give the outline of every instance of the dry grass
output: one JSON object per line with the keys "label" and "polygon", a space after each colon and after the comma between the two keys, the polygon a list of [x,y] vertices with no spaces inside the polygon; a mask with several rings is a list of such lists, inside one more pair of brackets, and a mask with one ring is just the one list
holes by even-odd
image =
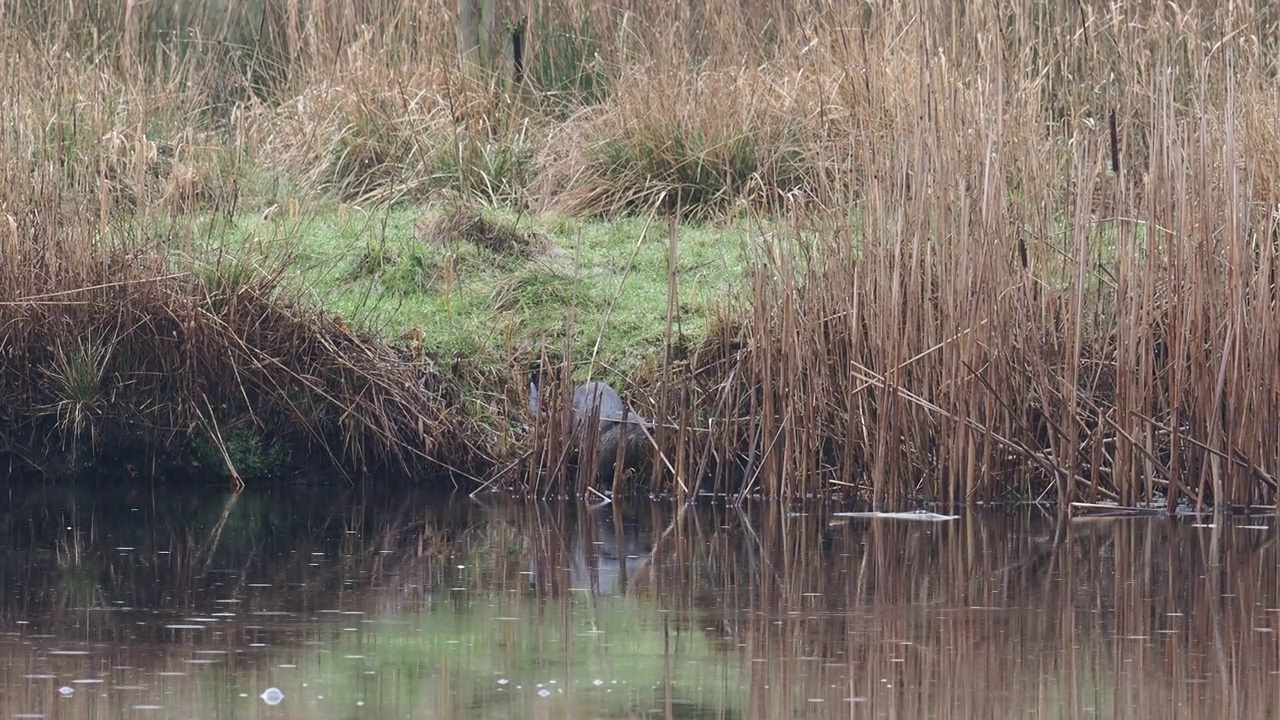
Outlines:
{"label": "dry grass", "polygon": [[1246,11],[1096,6],[1056,13],[1030,3],[999,15],[995,5],[980,4],[954,19],[940,10],[884,16],[865,29],[861,53],[833,65],[864,77],[880,116],[848,119],[864,128],[888,127],[864,136],[874,153],[856,194],[818,194],[824,207],[797,220],[817,230],[814,244],[800,230],[762,252],[751,317],[710,346],[712,361],[691,370],[711,377],[694,406],[727,409],[710,424],[710,453],[693,451],[705,440],[693,437],[684,477],[699,478],[692,462],[708,456],[727,462],[713,483],[720,490],[787,496],[834,488],[865,491],[879,504],[900,505],[917,497],[961,501],[993,497],[1077,499],[1226,505],[1274,502],[1277,487],[1280,314],[1276,299],[1275,92],[1269,43],[1278,34],[1275,17]]}
{"label": "dry grass", "polygon": [[[1137,502],[1238,504],[1274,500],[1280,468],[1280,313],[1276,300],[1280,95],[1273,84],[1280,11],[1267,6],[1023,2],[854,6],[833,2],[651,3],[631,11],[573,0],[531,3],[524,87],[459,71],[452,19],[431,5],[301,1],[242,5],[215,26],[212,2],[185,20],[163,3],[129,9],[12,4],[4,30],[4,157],[16,158],[3,211],[16,219],[4,255],[24,259],[2,289],[7,300],[120,282],[112,259],[133,249],[154,278],[170,272],[150,246],[99,247],[193,208],[234,212],[244,177],[263,172],[356,202],[384,202],[458,191],[493,202],[583,214],[658,212],[699,219],[731,211],[785,219],[787,229],[763,243],[747,315],[732,319],[691,359],[672,351],[639,410],[661,419],[657,487],[800,495],[837,489],[866,492],[879,504],[1017,496]],[[71,214],[94,219],[61,245],[44,240]],[[58,406],[73,427],[96,406],[75,401]],[[196,41],[153,42],[174,27],[192,27]],[[105,325],[93,338],[114,338],[119,328]]]}
{"label": "dry grass", "polygon": [[421,225],[419,233],[424,241],[435,245],[442,246],[464,241],[500,256],[507,255],[528,258],[537,256],[550,250],[553,246],[548,239],[536,232],[515,227],[511,224],[495,221],[476,208],[459,205]]}
{"label": "dry grass", "polygon": [[52,473],[75,472],[75,461],[97,458],[136,468],[188,473],[172,462],[187,457],[191,441],[210,443],[221,456],[233,478],[249,472],[239,464],[232,439],[240,428],[254,437],[330,455],[342,466],[419,474],[452,462],[471,467],[477,458],[470,421],[460,413],[457,386],[427,359],[410,357],[294,300],[286,290],[287,253],[267,261],[211,251],[198,258],[174,251],[171,238],[147,231],[98,233],[93,196],[68,196],[55,181],[32,187],[25,181],[47,169],[10,159],[0,190],[0,207],[27,208],[26,214],[4,214],[4,263],[0,265],[0,324],[6,329],[0,347],[0,394],[5,406],[4,450],[33,468]]}

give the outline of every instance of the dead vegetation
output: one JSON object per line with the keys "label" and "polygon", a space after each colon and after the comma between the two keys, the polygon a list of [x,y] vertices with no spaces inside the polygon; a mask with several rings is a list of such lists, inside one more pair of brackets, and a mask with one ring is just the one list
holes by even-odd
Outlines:
{"label": "dead vegetation", "polygon": [[535,231],[523,229],[511,223],[495,221],[473,206],[456,205],[443,213],[421,223],[419,233],[424,242],[438,246],[445,246],[462,241],[500,256],[512,256],[528,259],[549,251],[553,246],[549,240]]}
{"label": "dead vegetation", "polygon": [[[460,411],[458,386],[428,360],[409,356],[291,297],[284,281],[289,265],[287,253],[272,260],[210,251],[197,258],[174,252],[165,239],[149,232],[96,234],[90,196],[68,196],[53,182],[42,195],[23,195],[36,169],[11,159],[0,187],[0,206],[28,208],[25,215],[6,214],[0,281],[0,323],[5,329],[0,347],[0,393],[4,406],[3,450],[12,468],[73,475],[81,466],[99,460],[109,469],[183,476],[229,473],[234,477],[280,473],[284,452],[328,454],[335,466],[403,474],[440,473],[448,469],[446,457],[467,466],[476,459],[470,422]],[[216,464],[203,470],[189,464],[203,455]],[[275,466],[265,467],[263,454],[277,453]]]}
{"label": "dead vegetation", "polygon": [[[182,212],[234,212],[244,177],[263,172],[290,179],[301,190],[368,204],[434,198],[441,190],[504,205],[585,215],[668,215],[673,287],[680,278],[678,221],[732,213],[766,223],[747,307],[686,358],[675,301],[667,303],[666,361],[645,378],[636,409],[658,420],[654,487],[686,495],[702,490],[787,496],[847,490],[893,506],[919,497],[955,501],[1015,497],[1229,505],[1274,501],[1280,469],[1280,316],[1276,296],[1280,159],[1274,72],[1280,12],[1269,6],[1022,2],[877,6],[826,2],[652,3],[628,12],[597,3],[533,3],[524,86],[458,71],[453,20],[434,6],[334,2],[248,3],[220,22],[235,43],[155,44],[157,27],[174,28],[176,5],[117,15],[17,2],[5,27],[4,157],[21,159],[8,169],[6,257],[6,359],[24,383],[43,377],[63,394],[11,405],[82,435],[107,402],[72,398],[71,388],[102,384],[96,367],[120,357],[114,339],[169,321],[224,340],[217,353],[184,356],[185,387],[196,387],[200,357],[242,357],[240,364],[212,366],[229,387],[268,387],[270,357],[306,387],[319,372],[290,354],[305,347],[332,363],[324,386],[382,388],[389,403],[335,416],[385,436],[379,448],[407,447],[442,426],[427,455],[472,458],[449,396],[432,380],[410,397],[389,349],[324,339],[322,320],[303,323],[319,335],[246,356],[245,306],[185,289],[201,312],[148,310],[118,321],[91,315],[127,306],[110,294],[181,286],[168,241],[138,242]],[[518,254],[534,246],[457,214],[435,233]],[[520,413],[519,383],[496,383],[483,394],[498,415]],[[179,403],[188,424],[207,403],[194,393]],[[521,438],[515,421],[492,432],[506,448]],[[569,489],[535,471],[524,487]],[[555,441],[535,455],[556,467]],[[546,350],[512,351],[517,366]],[[565,367],[563,381],[597,370]],[[76,356],[91,370],[70,380]],[[374,369],[342,363],[354,353]],[[99,28],[91,43],[76,28]]]}
{"label": "dead vegetation", "polygon": [[[835,170],[810,168],[782,215],[793,227],[762,246],[748,315],[723,326],[692,359],[652,377],[659,442],[674,470],[661,467],[652,480],[661,490],[797,497],[833,490],[857,493],[890,507],[927,499],[961,502],[990,498],[1114,501],[1124,504],[1223,506],[1274,503],[1277,489],[1280,316],[1276,295],[1277,235],[1273,67],[1277,13],[1194,3],[1187,7],[979,3],[960,10],[939,6],[842,11],[825,4],[811,35],[748,73],[757,81],[795,62],[812,63],[821,80],[791,85],[795,122],[814,121],[798,144]],[[602,120],[639,128],[662,107],[659,97],[703,122],[769,128],[759,112],[732,119],[733,92],[692,103],[677,91],[650,95],[651,114],[598,112]],[[603,208],[616,209],[607,181],[582,184]],[[659,208],[675,191],[661,191],[646,203]]]}

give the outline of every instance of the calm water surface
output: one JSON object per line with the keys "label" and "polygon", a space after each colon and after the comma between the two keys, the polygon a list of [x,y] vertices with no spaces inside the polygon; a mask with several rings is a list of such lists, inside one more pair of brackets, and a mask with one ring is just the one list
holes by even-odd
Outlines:
{"label": "calm water surface", "polygon": [[1076,520],[1061,526],[1036,509],[973,513],[942,523],[838,518],[824,507],[623,505],[541,504],[442,498],[402,489],[296,488],[262,491],[8,486],[0,511],[0,720],[7,718],[1071,718],[1280,717],[1280,579],[1274,518]]}

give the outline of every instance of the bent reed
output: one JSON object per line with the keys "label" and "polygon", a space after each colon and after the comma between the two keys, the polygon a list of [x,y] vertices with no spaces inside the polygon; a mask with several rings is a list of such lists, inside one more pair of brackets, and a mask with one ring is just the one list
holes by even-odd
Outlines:
{"label": "bent reed", "polygon": [[[528,16],[503,19],[528,30],[520,85],[500,67],[490,76],[460,69],[454,19],[435,5],[348,1],[154,4],[120,9],[11,2],[3,42],[4,367],[7,425],[91,438],[104,395],[85,397],[107,361],[145,362],[117,386],[185,396],[140,406],[183,409],[154,427],[213,430],[220,402],[251,418],[262,399],[300,423],[296,390],[317,385],[297,348],[328,348],[324,314],[281,302],[280,283],[261,285],[252,316],[218,298],[183,266],[220,239],[202,237],[192,216],[234,215],[254,190],[292,182],[289,192],[353,203],[430,202],[444,192],[545,214],[671,216],[672,288],[692,281],[679,273],[679,223],[747,217],[756,261],[750,281],[706,337],[683,337],[678,304],[653,309],[669,323],[661,361],[634,374],[636,410],[653,419],[657,451],[649,487],[687,497],[702,492],[792,498],[831,491],[868,498],[881,507],[926,500],[1051,499],[1218,507],[1275,503],[1280,468],[1280,7],[1184,3],[650,3],[627,12],[597,2],[531,2]],[[372,339],[324,351],[328,447],[353,424],[365,430],[364,453],[429,456],[465,470],[503,462],[527,445],[519,381],[530,356],[546,355],[536,337],[527,341],[505,367],[475,372],[483,388]],[[529,491],[585,491],[558,478],[554,437],[508,483]],[[221,340],[215,350],[177,355],[154,344],[178,325]],[[565,383],[593,348],[556,347]],[[289,318],[292,341],[244,350],[277,338],[258,318]],[[151,338],[132,353],[103,350],[129,334]],[[153,305],[122,315],[135,293]]]}

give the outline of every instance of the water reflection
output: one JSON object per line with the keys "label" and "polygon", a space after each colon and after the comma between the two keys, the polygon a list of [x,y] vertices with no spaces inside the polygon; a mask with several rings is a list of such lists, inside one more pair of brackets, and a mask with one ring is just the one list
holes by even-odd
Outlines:
{"label": "water reflection", "polygon": [[[567,578],[570,589],[582,590],[597,595],[610,595],[625,591],[628,581],[647,567],[652,555],[652,527],[642,526],[636,516],[624,511],[621,505],[601,504],[587,509],[575,518],[569,534],[569,562]],[[541,574],[544,589],[557,587],[558,571],[550,562],[558,556],[558,552],[530,556],[530,581],[536,587]],[[562,537],[563,533],[553,531],[550,540]],[[543,572],[539,574],[539,562],[544,564]],[[544,535],[545,529],[538,528],[537,532]],[[548,512],[543,515],[549,518],[553,515]]]}
{"label": "water reflection", "polygon": [[443,499],[400,489],[380,492],[319,489],[242,493],[11,487],[0,519],[0,717],[229,717],[315,718],[658,717],[776,718],[807,717],[1267,717],[1280,705],[1280,580],[1273,518],[1236,518],[1208,527],[1183,519],[1077,520],[1062,526],[1033,510],[970,514],[948,524],[838,518],[821,508],[795,509],[502,503]]}

